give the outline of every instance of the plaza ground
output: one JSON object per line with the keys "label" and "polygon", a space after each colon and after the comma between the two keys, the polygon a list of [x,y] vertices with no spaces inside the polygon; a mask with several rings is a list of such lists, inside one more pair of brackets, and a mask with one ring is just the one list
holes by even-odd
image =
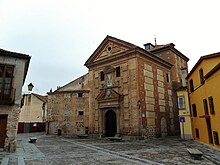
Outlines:
{"label": "plaza ground", "polygon": [[[61,136],[49,135],[45,135],[42,133],[34,133],[30,134],[18,134],[17,149],[16,153],[7,153],[0,150],[0,157],[1,165],[17,165],[15,164],[24,165],[22,164],[31,165],[67,165],[74,164],[78,165],[115,164],[124,164],[128,165],[141,164],[180,164],[198,164],[203,165],[220,164],[220,150],[218,150],[198,142],[192,140],[188,141],[181,141],[179,137],[172,137],[143,140],[133,140],[135,141],[123,140],[120,142],[109,141],[108,139],[100,139],[88,138],[84,139],[70,138],[66,138]],[[202,160],[196,160],[188,154],[187,148],[195,148],[203,152]],[[37,137],[37,143],[29,143],[29,137]]]}

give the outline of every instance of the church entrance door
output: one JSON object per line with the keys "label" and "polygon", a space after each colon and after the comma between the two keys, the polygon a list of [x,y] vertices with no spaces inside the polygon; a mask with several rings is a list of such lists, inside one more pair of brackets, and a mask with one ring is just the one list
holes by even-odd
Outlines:
{"label": "church entrance door", "polygon": [[105,125],[106,135],[104,136],[109,137],[114,137],[117,131],[116,122],[116,113],[112,110],[108,110],[105,115]]}

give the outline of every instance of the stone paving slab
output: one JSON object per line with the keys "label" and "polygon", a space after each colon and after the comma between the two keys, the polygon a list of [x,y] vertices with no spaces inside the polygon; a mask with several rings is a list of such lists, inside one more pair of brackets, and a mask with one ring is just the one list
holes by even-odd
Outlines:
{"label": "stone paving slab", "polygon": [[[41,134],[18,134],[17,150],[16,153],[6,153],[0,150],[0,159],[1,165],[14,165],[18,164],[35,165],[67,165],[76,164],[83,165],[92,164],[90,165],[115,164],[125,165],[134,164],[176,164],[180,165],[191,164],[210,165],[215,164],[220,164],[220,151],[211,147],[195,141],[182,141],[177,137],[173,137],[136,141],[129,141],[115,142],[104,139],[93,139],[89,138],[85,139],[67,138],[55,136],[48,136]],[[187,151],[187,148],[196,148],[203,152],[202,160],[194,160]],[[29,137],[33,137],[37,137],[37,143],[29,143]]]}

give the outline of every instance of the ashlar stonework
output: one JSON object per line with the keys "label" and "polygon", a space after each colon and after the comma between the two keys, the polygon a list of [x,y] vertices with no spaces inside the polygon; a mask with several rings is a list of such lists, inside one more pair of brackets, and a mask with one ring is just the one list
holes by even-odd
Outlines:
{"label": "ashlar stonework", "polygon": [[[50,108],[54,119],[50,123],[50,128],[51,133],[57,133],[57,129],[61,129],[68,134],[76,135],[78,127],[84,127],[87,133],[91,136],[107,137],[120,136],[150,138],[178,134],[179,130],[178,113],[176,102],[175,90],[180,82],[180,73],[181,67],[187,67],[188,58],[179,51],[174,48],[175,44],[159,45],[151,45],[150,49],[143,49],[137,46],[122,40],[109,36],[107,36],[84,64],[89,70],[84,81],[86,85],[85,96],[83,95],[84,100],[79,100],[76,96],[73,100],[73,93],[77,93],[77,91],[72,90],[72,95],[66,106],[63,96],[59,96],[64,92],[65,86],[59,90],[49,93],[48,111]],[[67,123],[64,116],[65,106],[69,107],[66,111],[70,117],[69,125],[71,125],[70,129],[66,128]],[[74,88],[78,86],[76,79],[73,83],[69,83],[69,87]],[[77,112],[81,109],[84,113],[81,116],[81,123]],[[85,88],[80,88],[79,90],[84,90]],[[84,106],[80,107],[81,102]]]}

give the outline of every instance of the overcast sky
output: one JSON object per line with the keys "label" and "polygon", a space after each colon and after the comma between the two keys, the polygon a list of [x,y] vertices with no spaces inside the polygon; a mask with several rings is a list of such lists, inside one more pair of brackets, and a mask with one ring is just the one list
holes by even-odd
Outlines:
{"label": "overcast sky", "polygon": [[35,86],[33,92],[41,94],[46,94],[51,88],[55,90],[57,86],[62,86],[87,72],[87,68],[83,65],[101,42],[108,35],[130,42],[141,47],[148,42],[154,43],[154,34],[157,39],[157,44],[175,43],[177,49],[190,58],[189,65],[190,70],[201,56],[220,51],[219,38],[220,40],[220,0],[214,0],[134,0],[113,0],[109,1],[105,0],[0,0],[0,48],[12,51],[24,53],[32,56],[27,77],[23,90],[27,91],[27,86],[31,81]]}

